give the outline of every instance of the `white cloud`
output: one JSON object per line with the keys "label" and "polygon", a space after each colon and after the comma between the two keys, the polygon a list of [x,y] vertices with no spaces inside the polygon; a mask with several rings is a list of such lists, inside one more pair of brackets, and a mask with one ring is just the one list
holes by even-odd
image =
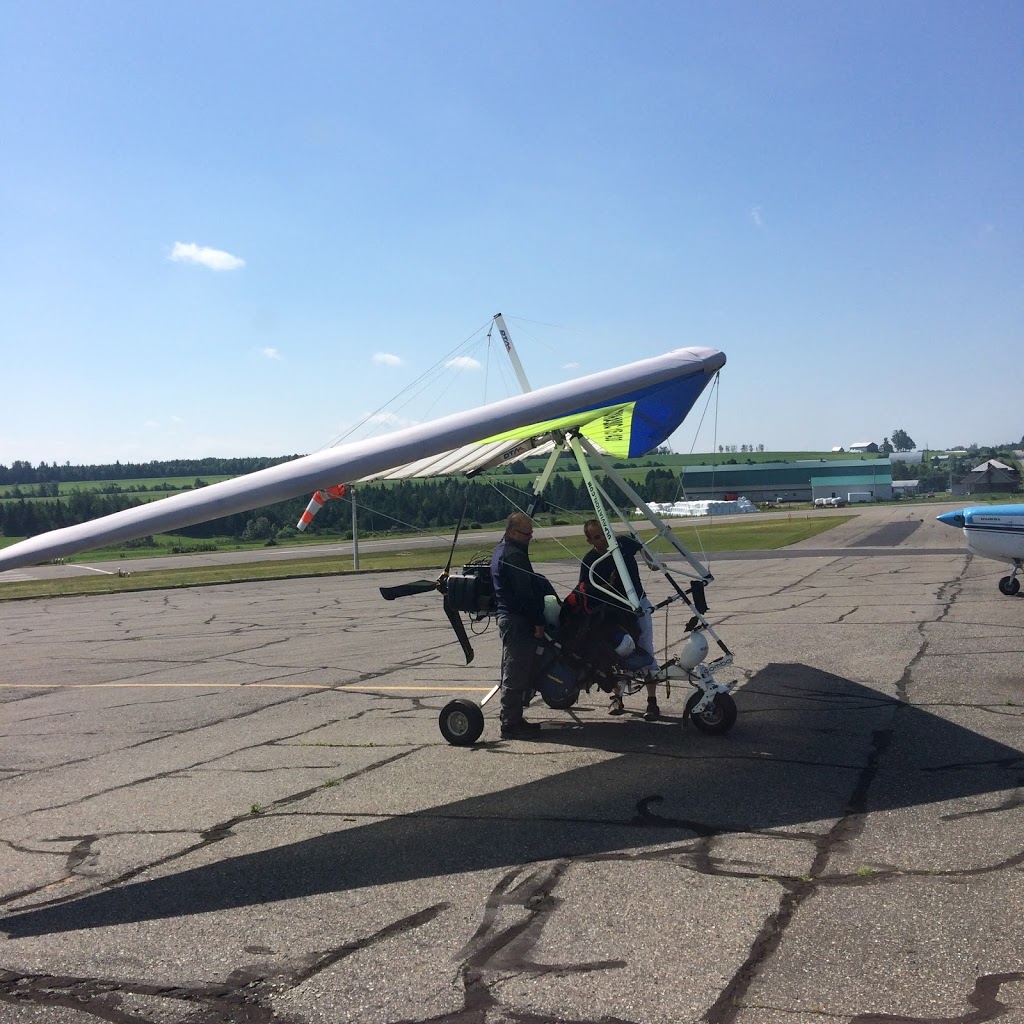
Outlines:
{"label": "white cloud", "polygon": [[390,366],[398,366],[403,364],[401,358],[394,354],[382,352],[378,352],[373,355],[373,362]]}
{"label": "white cloud", "polygon": [[750,213],[751,218],[756,227],[761,228],[763,227],[762,207],[758,205],[756,205],[751,208]]}
{"label": "white cloud", "polygon": [[157,421],[153,420],[148,420],[144,422],[144,427],[149,428],[159,428],[161,424]]}
{"label": "white cloud", "polygon": [[196,245],[195,243],[187,243],[175,242],[169,258],[171,261],[196,264],[204,266],[215,271],[233,270],[245,266],[245,260],[224,251]]}
{"label": "white cloud", "polygon": [[267,346],[261,349],[261,355],[268,360],[274,360],[281,361],[283,358],[276,348]]}
{"label": "white cloud", "polygon": [[467,356],[459,356],[447,361],[446,367],[450,368],[476,370],[482,368],[482,364],[474,358]]}
{"label": "white cloud", "polygon": [[562,369],[575,369],[580,366],[579,362],[572,361],[562,365]]}
{"label": "white cloud", "polygon": [[401,427],[414,425],[420,421],[388,412],[379,412],[368,416],[366,421],[373,424],[377,424],[394,427]]}

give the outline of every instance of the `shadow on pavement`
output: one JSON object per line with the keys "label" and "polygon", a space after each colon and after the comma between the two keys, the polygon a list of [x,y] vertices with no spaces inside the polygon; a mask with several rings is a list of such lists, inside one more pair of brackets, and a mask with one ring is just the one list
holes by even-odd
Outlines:
{"label": "shadow on pavement", "polygon": [[[531,746],[573,745],[617,753],[621,756],[499,791],[234,857],[151,880],[135,881],[59,904],[0,918],[0,929],[12,938],[218,911],[359,888],[561,858],[594,856],[722,832],[748,832],[829,823],[850,812],[879,811],[977,795],[1014,787],[1024,758],[1022,752],[841,677],[798,664],[776,664],[757,674],[738,695],[740,714],[736,728],[724,737],[705,736],[672,720],[646,724],[637,717],[577,725],[547,724]],[[472,771],[473,759],[487,751],[450,751],[457,771]],[[516,759],[508,757],[509,775],[514,776]]]}

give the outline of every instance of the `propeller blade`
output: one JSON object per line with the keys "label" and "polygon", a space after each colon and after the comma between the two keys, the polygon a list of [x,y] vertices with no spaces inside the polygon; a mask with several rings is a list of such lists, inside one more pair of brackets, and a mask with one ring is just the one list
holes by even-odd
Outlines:
{"label": "propeller blade", "polygon": [[446,580],[450,573],[451,566],[459,534],[467,511],[469,498],[469,484],[467,484],[464,493],[464,503],[462,512],[457,523],[447,563],[442,574],[442,580]]}
{"label": "propeller blade", "polygon": [[421,580],[389,587],[379,587],[382,598],[389,601],[408,596],[430,592],[439,589],[439,580]]}
{"label": "propeller blade", "polygon": [[446,614],[465,654],[467,665],[473,661],[474,652],[467,635],[464,623],[459,612],[451,605],[447,594],[445,594],[443,605]]}

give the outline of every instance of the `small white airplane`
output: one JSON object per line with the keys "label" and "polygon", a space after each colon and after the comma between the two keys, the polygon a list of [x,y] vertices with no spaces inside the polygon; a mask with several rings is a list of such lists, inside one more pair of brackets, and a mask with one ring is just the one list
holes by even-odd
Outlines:
{"label": "small white airplane", "polygon": [[1002,578],[998,584],[1000,592],[1007,596],[1015,596],[1021,587],[1017,574],[1024,566],[1024,504],[1008,504],[970,507],[957,511],[951,511],[937,517],[940,522],[962,529],[969,549],[972,553],[999,561],[1008,561],[1013,567],[1011,574]]}

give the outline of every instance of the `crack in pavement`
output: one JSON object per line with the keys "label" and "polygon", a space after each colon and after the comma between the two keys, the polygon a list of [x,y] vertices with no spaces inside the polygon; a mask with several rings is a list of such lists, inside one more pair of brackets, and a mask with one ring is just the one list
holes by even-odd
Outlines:
{"label": "crack in pavement", "polygon": [[1024,981],[1024,972],[1009,972],[978,976],[972,991],[966,995],[965,1002],[974,1009],[954,1017],[925,1017],[883,1014],[859,1014],[849,1018],[848,1024],[983,1024],[1003,1016],[1010,1007],[997,998],[1003,985]]}
{"label": "crack in pavement", "polygon": [[[421,747],[412,747],[355,770],[329,783],[324,783],[278,799],[257,813],[250,811],[238,814],[199,833],[199,839],[177,851],[136,866],[75,893],[29,904],[18,908],[22,912],[56,905],[80,898],[88,893],[114,888],[147,872],[174,862],[232,835],[234,827],[243,822],[250,822],[267,816],[267,810],[288,805],[308,797],[314,793],[360,777],[416,753]],[[47,882],[32,888],[0,898],[0,906],[32,897],[73,879],[88,877],[77,874],[75,869],[90,855],[92,844],[103,835],[90,835],[83,837],[71,836],[59,837],[53,841],[72,841],[76,844],[68,856],[67,875],[60,880]]]}

